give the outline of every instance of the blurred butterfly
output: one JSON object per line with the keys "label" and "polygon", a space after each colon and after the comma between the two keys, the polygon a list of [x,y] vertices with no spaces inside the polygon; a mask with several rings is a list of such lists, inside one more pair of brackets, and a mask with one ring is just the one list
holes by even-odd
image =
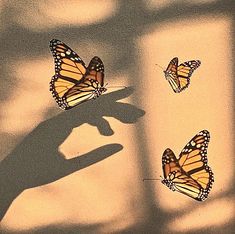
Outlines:
{"label": "blurred butterfly", "polygon": [[198,68],[200,66],[201,62],[198,60],[192,60],[187,62],[181,63],[183,64],[178,65],[178,59],[179,58],[175,57],[170,62],[166,70],[164,71],[165,77],[168,81],[170,84],[172,88],[175,93],[179,93],[183,90],[189,86],[190,82],[190,78],[194,70]]}
{"label": "blurred butterfly", "polygon": [[204,201],[208,196],[214,181],[213,173],[211,169],[207,164],[207,151],[210,135],[207,130],[203,130],[193,137],[181,152],[178,159],[176,157],[172,150],[168,148],[164,152],[162,158],[162,165],[164,178],[162,178],[161,182],[168,187],[173,191],[176,191],[186,195],[198,201]]}
{"label": "blurred butterfly", "polygon": [[103,63],[100,58],[96,56],[92,58],[87,68],[80,57],[70,48],[62,42],[56,39],[52,39],[50,42],[50,49],[53,55],[55,64],[55,74],[52,78],[50,85],[50,90],[52,94],[60,108],[65,110],[70,109],[77,105],[82,103],[88,100],[97,98],[98,97],[107,90],[104,86],[104,67]]}

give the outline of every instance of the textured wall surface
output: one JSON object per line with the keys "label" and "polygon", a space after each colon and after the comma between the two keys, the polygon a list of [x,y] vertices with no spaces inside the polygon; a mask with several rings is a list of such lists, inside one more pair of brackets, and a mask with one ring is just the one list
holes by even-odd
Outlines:
{"label": "textured wall surface", "polygon": [[[10,234],[43,233],[43,234],[72,233],[231,233],[234,228],[233,220],[234,216],[234,100],[234,24],[232,16],[235,1],[204,0],[196,1],[113,0],[23,1],[0,1],[0,100],[1,104],[0,121],[0,214],[1,220],[0,233]],[[53,59],[49,49],[49,41],[53,38],[60,39],[76,51],[86,64],[96,55],[103,59],[105,70],[105,83],[129,87],[122,90],[112,89],[96,100],[87,102],[68,111],[60,110],[49,91],[49,83],[54,71]],[[181,194],[171,191],[158,181],[142,181],[145,177],[158,178],[162,173],[161,157],[164,150],[169,147],[178,155],[187,142],[202,129],[207,129],[211,135],[208,151],[208,162],[214,173],[215,181],[208,199],[204,202],[197,202]],[[192,76],[189,88],[179,94],[175,94],[166,80],[163,72],[155,63],[165,68],[171,59],[177,56],[181,62],[199,58],[202,63]]]}

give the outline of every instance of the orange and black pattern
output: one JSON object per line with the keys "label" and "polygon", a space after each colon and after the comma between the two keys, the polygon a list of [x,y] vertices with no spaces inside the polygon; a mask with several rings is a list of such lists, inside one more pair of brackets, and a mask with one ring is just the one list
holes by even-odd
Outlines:
{"label": "orange and black pattern", "polygon": [[167,68],[164,72],[165,73],[165,77],[168,81],[172,88],[175,93],[179,93],[183,90],[189,86],[190,82],[190,78],[194,70],[198,68],[200,66],[201,62],[198,60],[192,60],[187,62],[181,63],[183,64],[178,65],[178,59],[179,58],[175,57],[170,62]]}
{"label": "orange and black pattern", "polygon": [[104,67],[103,63],[99,57],[95,56],[90,62],[87,68],[82,60],[72,49],[62,42],[56,39],[50,40],[50,48],[52,52],[54,58],[55,66],[55,74],[52,78],[50,85],[50,90],[52,94],[60,108],[66,110],[71,108],[88,100],[96,98],[106,91],[106,87],[103,87],[104,83]]}
{"label": "orange and black pattern", "polygon": [[204,201],[208,196],[214,181],[213,173],[211,169],[207,164],[207,150],[210,137],[208,130],[203,130],[196,135],[192,139],[184,148],[180,154],[179,158],[178,160],[171,149],[166,149],[162,157],[162,163],[164,179],[162,181],[163,185],[164,184],[172,190],[177,191],[195,199],[199,201]]}

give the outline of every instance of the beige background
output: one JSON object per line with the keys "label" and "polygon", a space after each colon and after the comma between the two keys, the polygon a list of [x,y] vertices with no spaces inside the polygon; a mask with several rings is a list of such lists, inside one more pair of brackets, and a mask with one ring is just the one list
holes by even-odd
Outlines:
{"label": "beige background", "polygon": [[[2,219],[0,232],[8,234],[23,233],[209,233],[229,233],[233,230],[234,208],[234,169],[233,98],[234,94],[233,45],[232,34],[234,30],[232,19],[232,11],[233,1],[200,0],[196,1],[141,0],[129,1],[101,0],[71,1],[0,1],[1,74],[0,93],[1,110],[0,119],[0,215]],[[96,100],[85,103],[69,111],[63,111],[58,108],[49,91],[49,83],[54,71],[53,61],[48,45],[51,38],[60,39],[71,47],[88,63],[93,56],[98,55],[103,60],[105,67],[105,81],[112,85],[124,85],[133,87],[106,94]],[[201,203],[170,190],[159,182],[142,182],[143,177],[159,178],[162,174],[161,159],[163,152],[168,146],[178,155],[187,142],[202,129],[210,130],[211,137],[208,152],[208,161],[215,175],[215,181],[208,199]],[[192,76],[189,88],[180,94],[175,94],[166,80],[162,71],[156,64],[166,67],[169,61],[176,55],[181,62],[193,59],[200,59],[202,63]]]}

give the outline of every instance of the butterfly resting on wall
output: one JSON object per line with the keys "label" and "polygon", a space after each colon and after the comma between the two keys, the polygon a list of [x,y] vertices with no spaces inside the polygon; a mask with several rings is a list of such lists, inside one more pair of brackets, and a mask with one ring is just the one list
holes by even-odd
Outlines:
{"label": "butterfly resting on wall", "polygon": [[179,93],[189,86],[190,82],[190,78],[194,70],[198,68],[200,66],[201,62],[198,60],[193,60],[185,62],[179,65],[178,64],[178,59],[179,58],[175,57],[170,62],[166,70],[164,70],[165,77],[168,81],[172,88],[175,93]]}
{"label": "butterfly resting on wall", "polygon": [[[193,137],[189,142],[183,149],[180,154],[178,160],[172,150],[168,148],[164,152],[162,158],[162,162],[163,174],[164,178],[162,178],[161,182],[173,191],[176,191],[186,195],[198,201],[204,201],[208,196],[211,188],[214,181],[213,173],[211,169],[207,164],[207,150],[210,137],[208,130],[203,130]],[[155,179],[143,179],[146,180],[157,180]]]}
{"label": "butterfly resting on wall", "polygon": [[50,40],[50,48],[52,52],[54,58],[55,66],[55,74],[52,78],[50,85],[50,90],[52,94],[60,108],[65,110],[70,109],[77,105],[82,103],[88,100],[97,98],[98,97],[107,90],[104,86],[104,67],[103,63],[100,58],[96,56],[92,58],[87,68],[80,57],[70,48],[64,43],[56,39]]}

